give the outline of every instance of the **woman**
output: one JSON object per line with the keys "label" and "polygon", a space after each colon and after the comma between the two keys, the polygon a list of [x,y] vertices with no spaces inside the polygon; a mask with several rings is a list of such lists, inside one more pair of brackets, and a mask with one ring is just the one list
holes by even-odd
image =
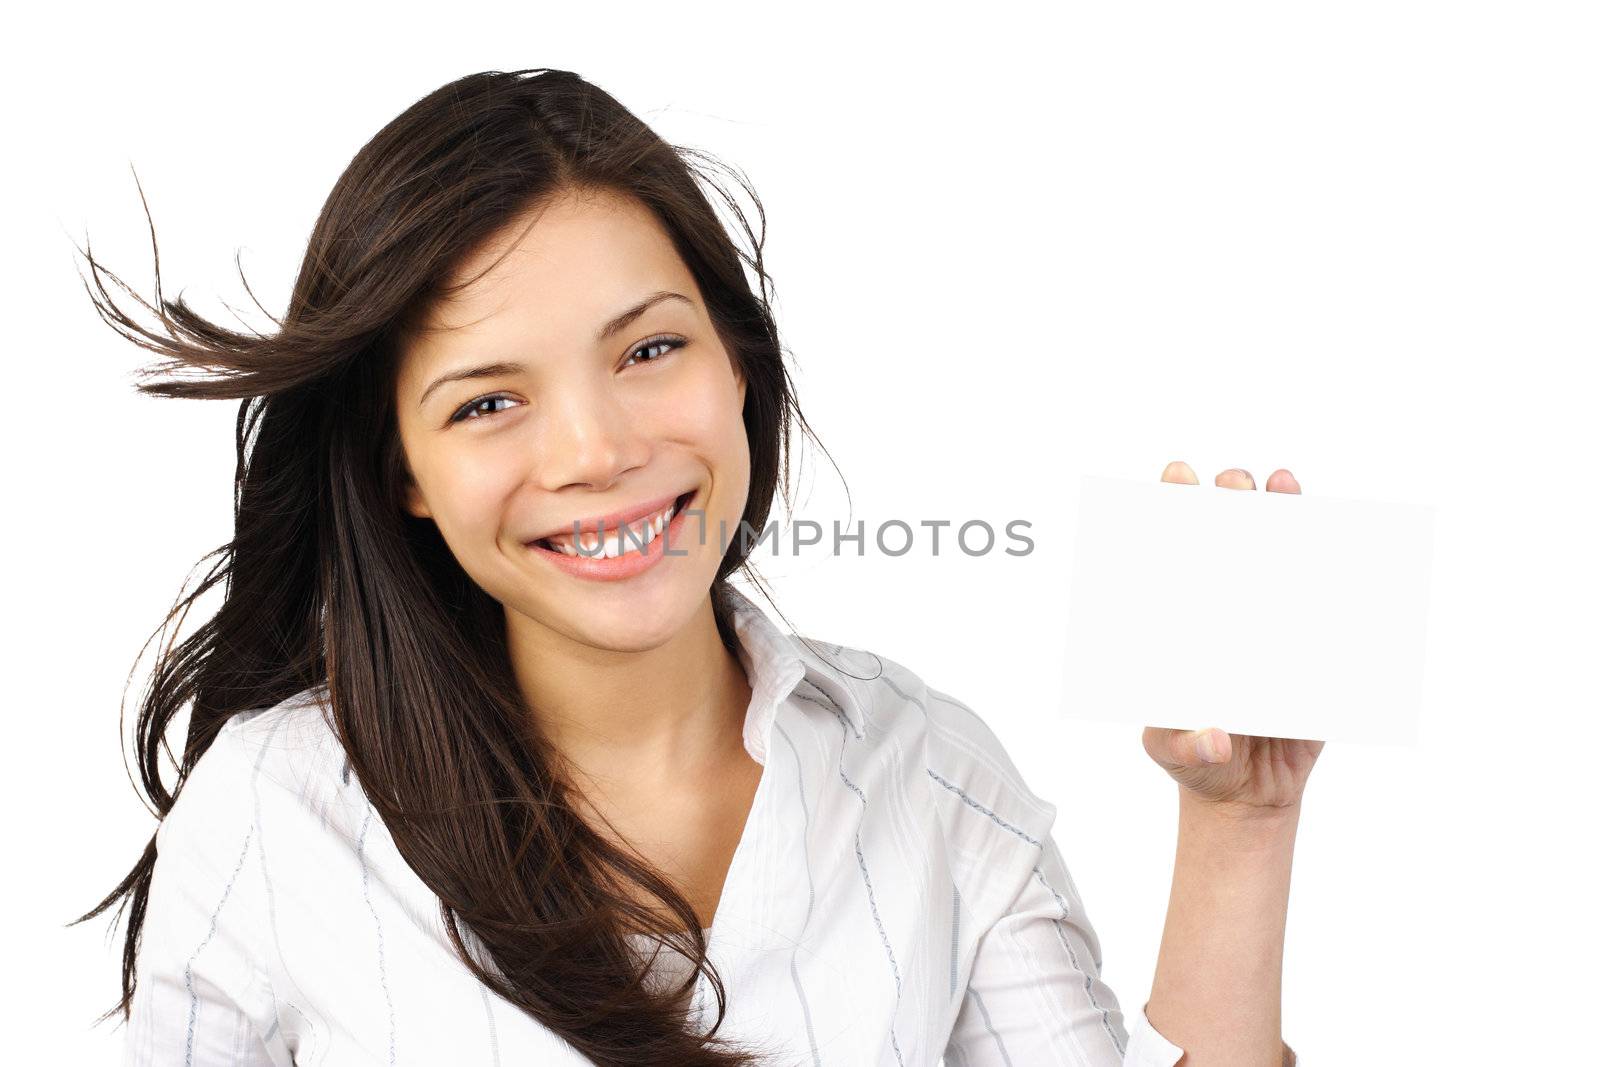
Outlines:
{"label": "woman", "polygon": [[[155,290],[162,331],[147,330],[112,301],[91,255],[95,305],[121,333],[194,375],[141,384],[151,395],[240,399],[235,539],[177,616],[220,579],[227,592],[217,616],[162,659],[138,721],[140,774],[163,819],[133,872],[86,920],[126,896],[133,904],[122,969],[127,1062],[142,1064],[566,1063],[1116,1064],[1277,1063],[1282,936],[1299,795],[1321,744],[1149,729],[1146,750],[1179,781],[1181,828],[1173,895],[1151,1000],[1127,1022],[1100,974],[1100,946],[1051,834],[1056,808],[1031,792],[983,720],[897,662],[784,633],[732,584],[786,479],[794,401],[769,305],[759,236],[690,152],[670,147],[604,92],[565,71],[473,74],[406,109],[357,154],[324,204],[279,331],[269,336],[224,330]],[[156,757],[168,724],[193,702],[176,794],[162,787]],[[716,191],[751,246],[739,251],[698,182]],[[1285,471],[1267,489],[1299,491]],[[1196,480],[1180,463],[1163,477]]]}

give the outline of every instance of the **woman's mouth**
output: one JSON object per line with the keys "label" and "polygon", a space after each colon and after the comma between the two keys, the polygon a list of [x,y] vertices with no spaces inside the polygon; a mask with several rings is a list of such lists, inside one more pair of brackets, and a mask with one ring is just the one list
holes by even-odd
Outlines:
{"label": "woman's mouth", "polygon": [[694,489],[679,496],[666,508],[659,512],[604,531],[604,539],[597,533],[585,533],[580,540],[569,534],[538,539],[535,543],[540,548],[586,558],[613,558],[630,549],[638,551],[656,538],[671,519],[682,511],[695,494]]}
{"label": "woman's mouth", "polygon": [[529,545],[569,572],[582,577],[605,579],[631,576],[659,560],[670,542],[672,556],[685,554],[680,546],[684,512],[698,497],[698,488],[682,494],[660,511],[629,522],[619,527],[586,532],[578,539],[569,533],[540,538]]}

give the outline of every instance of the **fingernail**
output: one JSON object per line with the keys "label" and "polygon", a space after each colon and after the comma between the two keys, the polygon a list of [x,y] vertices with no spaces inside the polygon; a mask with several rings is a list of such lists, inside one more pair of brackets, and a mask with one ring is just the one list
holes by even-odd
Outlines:
{"label": "fingernail", "polygon": [[1201,734],[1198,740],[1197,749],[1203,761],[1209,763],[1219,763],[1221,759],[1218,749],[1215,732],[1208,730]]}

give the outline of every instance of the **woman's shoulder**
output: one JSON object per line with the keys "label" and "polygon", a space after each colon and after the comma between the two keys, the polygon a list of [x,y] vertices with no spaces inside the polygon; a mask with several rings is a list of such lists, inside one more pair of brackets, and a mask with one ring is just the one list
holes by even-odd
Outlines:
{"label": "woman's shoulder", "polygon": [[250,762],[257,776],[298,791],[326,777],[326,772],[343,761],[343,750],[332,722],[332,711],[326,684],[320,684],[294,694],[272,706],[237,712],[222,727],[218,741],[226,739],[239,755]]}
{"label": "woman's shoulder", "polygon": [[207,848],[209,843],[232,842],[259,822],[263,809],[280,810],[287,807],[314,814],[321,825],[328,826],[328,812],[338,801],[343,750],[327,716],[326,689],[320,686],[297,693],[272,706],[234,713],[226,722],[183,779],[173,803],[157,830],[157,845],[173,844],[173,849],[194,852]]}

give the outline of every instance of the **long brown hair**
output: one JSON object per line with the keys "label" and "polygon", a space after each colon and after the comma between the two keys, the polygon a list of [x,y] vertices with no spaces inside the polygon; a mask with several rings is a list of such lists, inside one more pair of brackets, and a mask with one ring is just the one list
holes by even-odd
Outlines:
{"label": "long brown hair", "polygon": [[[139,372],[141,393],[166,397],[238,400],[234,533],[196,589],[172,607],[158,634],[220,582],[226,595],[217,614],[159,657],[141,704],[134,737],[142,788],[163,818],[192,768],[233,713],[272,706],[312,686],[327,684],[334,722],[352,768],[409,866],[436,894],[455,949],[481,981],[600,1064],[749,1065],[755,1054],[715,1036],[726,1013],[725,987],[708,960],[694,909],[662,873],[597,833],[575,813],[557,754],[539,737],[509,668],[502,607],[466,576],[433,524],[403,509],[406,470],[393,410],[398,339],[427,312],[462,259],[532,206],[569,189],[606,189],[637,198],[659,218],[697,282],[722,341],[748,384],[743,414],[750,450],[750,490],[742,521],[762,531],[777,490],[789,505],[791,427],[816,440],[796,402],[776,330],[763,258],[765,215],[746,178],[700,151],[670,145],[608,94],[567,70],[536,69],[471,74],[427,94],[382,129],[358,152],[334,185],[311,235],[285,314],[271,334],[224,329],[162,293],[153,222],[154,302],[147,302],[83,248],[93,282],[84,284],[100,316],[127,340],[167,358]],[[709,1033],[698,1032],[687,1007],[692,980],[655,991],[625,935],[641,932],[685,952],[713,985],[719,1011]],[[153,833],[134,869],[81,923],[121,900],[132,905],[122,958],[122,999],[99,1018],[131,1012],[141,925],[158,850]],[[722,640],[734,649],[727,578],[738,569],[759,587],[746,537],[734,537],[710,590]],[[185,704],[193,705],[173,793],[164,788],[157,760],[171,722]],[[105,275],[161,323],[148,330],[110,296]],[[664,904],[669,916],[638,904],[616,887],[632,881]],[[731,173],[754,206],[760,230],[714,172]],[[459,921],[492,959],[488,969],[465,947]],[[749,247],[735,245],[712,200],[718,201]]]}

